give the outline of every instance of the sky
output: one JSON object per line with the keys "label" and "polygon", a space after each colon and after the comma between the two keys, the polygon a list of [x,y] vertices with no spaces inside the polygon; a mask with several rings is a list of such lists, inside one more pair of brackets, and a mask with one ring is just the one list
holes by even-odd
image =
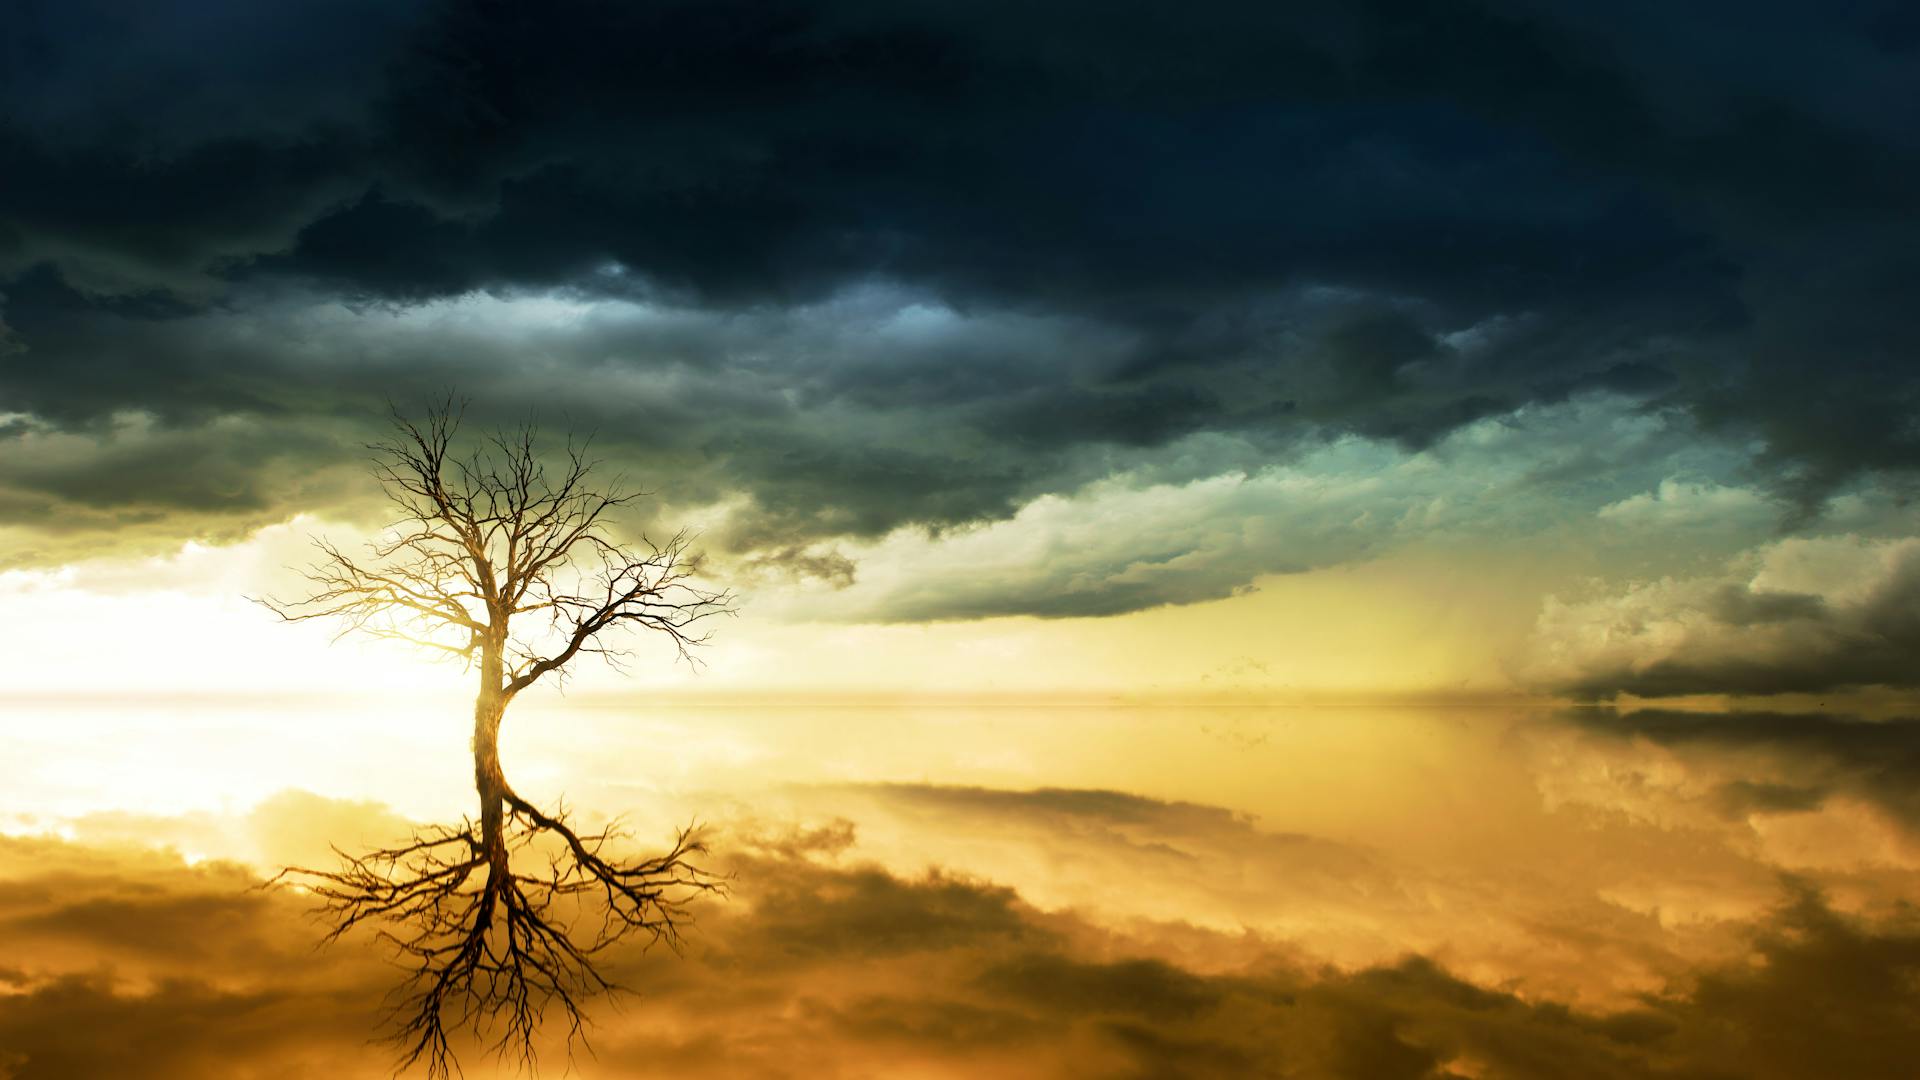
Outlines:
{"label": "sky", "polygon": [[[0,388],[5,587],[11,599],[66,610],[161,577],[210,598],[255,563],[279,564],[282,531],[352,534],[384,525],[361,445],[383,434],[388,403],[415,413],[449,392],[471,399],[470,422],[591,432],[609,465],[655,496],[638,525],[698,527],[711,557],[750,592],[751,653],[714,659],[714,685],[981,685],[977,676],[930,671],[948,651],[1001,640],[1034,659],[1019,688],[1194,693],[1234,677],[1256,692],[1714,693],[1908,684],[1901,607],[1916,442],[1911,369],[1917,27],[1902,5],[1620,5],[1602,18],[1578,5],[1211,5],[1180,20],[1150,7],[992,4],[276,5],[192,3],[132,11],[121,5],[16,3],[1,84],[9,181],[0,197]],[[194,612],[204,635],[253,636],[247,616]],[[1785,653],[1796,669],[1764,676],[1730,656]],[[1354,659],[1367,638],[1409,661]]]}
{"label": "sky", "polygon": [[[628,959],[660,993],[615,1021],[599,1074],[868,1075],[1727,1076],[1895,1073],[1917,1028],[1913,691],[1920,687],[1920,321],[1920,14],[1901,3],[1254,3],[488,2],[3,0],[0,91],[0,786],[0,979],[0,1078],[131,1075],[386,1075],[362,1016],[382,971],[368,946],[314,956],[294,898],[233,890],[326,844],[465,813],[464,674],[398,647],[275,622],[252,598],[295,592],[314,536],[357,551],[391,524],[366,445],[452,394],[470,435],[532,421],[553,448],[589,435],[603,475],[647,493],[614,523],[623,538],[694,531],[708,578],[740,599],[694,665],[643,639],[625,670],[582,667],[506,733],[528,785],[659,838],[670,820],[707,819],[742,883],[696,959]],[[124,1031],[119,1062],[88,1034]]]}

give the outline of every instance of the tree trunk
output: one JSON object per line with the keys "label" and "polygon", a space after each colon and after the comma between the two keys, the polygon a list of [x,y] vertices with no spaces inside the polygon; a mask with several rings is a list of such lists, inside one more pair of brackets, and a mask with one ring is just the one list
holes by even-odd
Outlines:
{"label": "tree trunk", "polygon": [[480,802],[482,837],[490,872],[490,884],[496,885],[506,879],[508,867],[504,825],[504,810],[507,788],[498,753],[498,733],[506,705],[502,687],[500,657],[493,648],[486,648],[481,666],[481,686],[475,702],[473,743],[476,789]]}

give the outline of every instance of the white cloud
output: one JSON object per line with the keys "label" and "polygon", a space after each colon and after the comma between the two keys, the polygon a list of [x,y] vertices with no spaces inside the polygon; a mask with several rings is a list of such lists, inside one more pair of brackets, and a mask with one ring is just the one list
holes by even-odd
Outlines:
{"label": "white cloud", "polygon": [[[1351,436],[1286,463],[1250,470],[1226,469],[1195,477],[1136,469],[1034,500],[1006,519],[963,530],[899,529],[874,544],[830,543],[800,554],[844,556],[858,565],[853,586],[836,591],[819,582],[756,597],[761,611],[798,619],[905,621],[1021,614],[1085,616],[1220,598],[1255,585],[1261,577],[1364,561],[1411,544],[1492,543],[1561,533],[1645,559],[1648,535],[1659,534],[1667,558],[1751,542],[1771,529],[1778,512],[1765,497],[1746,489],[1666,479],[1651,470],[1671,467],[1667,422],[1608,403],[1587,400],[1471,424],[1426,451],[1410,453],[1390,444]],[[1174,445],[1166,456],[1203,461],[1211,451],[1197,439],[1194,446]],[[1540,478],[1577,472],[1590,479],[1550,489]],[[1667,525],[1691,522],[1701,534],[1674,541]],[[1595,537],[1591,524],[1595,514],[1617,529]],[[1622,497],[1622,487],[1645,484],[1652,492]]]}
{"label": "white cloud", "polygon": [[1652,491],[1639,493],[1603,506],[1596,515],[1601,521],[1628,528],[1652,530],[1758,528],[1779,518],[1781,510],[1776,501],[1751,488],[1724,486],[1708,482],[1687,481],[1669,476]]}
{"label": "white cloud", "polygon": [[1920,637],[1920,538],[1881,539],[1846,535],[1782,540],[1756,548],[1731,561],[1720,574],[1643,582],[1611,595],[1578,602],[1547,599],[1524,670],[1530,682],[1601,695],[1624,691],[1644,695],[1810,691],[1869,685],[1914,686],[1920,675],[1911,662]]}

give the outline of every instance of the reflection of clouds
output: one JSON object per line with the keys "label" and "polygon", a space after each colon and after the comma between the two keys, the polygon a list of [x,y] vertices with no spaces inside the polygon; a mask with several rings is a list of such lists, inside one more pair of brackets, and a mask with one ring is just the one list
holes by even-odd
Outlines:
{"label": "reflection of clouds", "polygon": [[1840,796],[1829,798],[1816,809],[1750,814],[1747,819],[1769,861],[1786,869],[1798,871],[1839,871],[1893,869],[1920,871],[1920,846],[1916,846],[1909,830],[1890,820],[1878,805],[1857,799]]}
{"label": "reflection of clouds", "polygon": [[[705,905],[691,956],[618,959],[645,998],[628,1010],[601,1009],[592,1075],[1097,1075],[1497,1076],[1807,1075],[1827,1039],[1850,1039],[1856,1075],[1882,1075],[1892,1036],[1847,1025],[1912,1009],[1906,899],[1920,889],[1914,849],[1917,724],[1832,717],[1584,710],[1505,714],[1235,713],[1266,742],[1221,761],[1205,714],[942,714],[913,723],[878,710],[857,778],[790,781],[702,772],[716,793],[634,786],[631,751],[590,725],[573,728],[573,750],[528,756],[529,770],[576,796],[582,813],[625,806],[641,836],[699,806],[738,888],[732,903]],[[285,791],[244,812],[46,814],[18,824],[69,837],[0,839],[0,1042],[17,1077],[242,1075],[379,1074],[379,1054],[359,1047],[392,974],[370,946],[310,953],[318,934],[293,897],[247,892],[260,868],[389,837],[406,823],[384,804]],[[929,740],[964,729],[974,740],[1032,756],[1056,787],[990,779],[892,782],[887,738],[944,761]],[[122,1027],[154,1062],[147,1072],[105,1052],[17,1035],[54,1017]],[[1157,793],[1059,766],[1088,757],[1103,732],[1151,761]],[[784,762],[781,737],[806,746],[852,714],[791,712],[763,731],[709,722]],[[212,1039],[158,1045],[167,1024],[232,1025],[240,1051],[221,1058]],[[1190,743],[1208,747],[1206,760],[1177,764]],[[603,767],[583,773],[567,754],[586,754]],[[656,727],[641,726],[639,744],[662,745]]]}
{"label": "reflection of clouds", "polygon": [[1869,720],[1824,713],[1713,713],[1654,710],[1627,712],[1584,710],[1567,714],[1573,729],[1598,736],[1599,743],[1630,744],[1663,751],[1675,784],[1692,783],[1691,795],[1722,814],[1813,812],[1834,796],[1846,795],[1868,802],[1910,830],[1920,826],[1920,720]]}
{"label": "reflection of clouds", "polygon": [[[1742,930],[1743,956],[1690,971],[1632,1005],[1594,1011],[1463,980],[1447,966],[1417,955],[1351,970],[1322,969],[1256,937],[1176,926],[1112,928],[1075,911],[1041,912],[1008,887],[947,870],[897,874],[854,857],[848,828],[734,837],[735,900],[706,906],[695,946],[687,957],[626,952],[614,959],[620,975],[643,995],[621,1009],[602,1008],[582,1075],[791,1077],[892,1075],[1405,1077],[1896,1076],[1920,1049],[1920,930],[1909,917],[1874,922],[1834,913],[1815,890],[1801,885]],[[84,1076],[197,1077],[381,1075],[380,1051],[363,1045],[374,1005],[391,975],[364,940],[311,953],[315,932],[292,895],[249,891],[253,876],[227,863],[188,867],[169,855],[38,839],[0,840],[0,1047],[12,1080]],[[476,1056],[470,1075],[494,1075]]]}
{"label": "reflection of clouds", "polygon": [[1730,921],[1757,915],[1777,892],[1776,872],[1723,845],[1721,823],[1695,834],[1639,822],[1621,823],[1575,809],[1515,806],[1513,819],[1490,820],[1481,807],[1434,826],[1478,839],[1485,849],[1477,860],[1461,860],[1457,843],[1424,851],[1419,835],[1397,844],[1348,842],[1270,828],[1264,820],[1214,806],[1099,790],[1015,790],[892,784],[794,789],[783,812],[814,820],[858,821],[857,853],[905,874],[938,865],[1017,885],[1022,898],[1045,910],[1070,910],[1106,925],[1145,928],[1158,937],[1175,924],[1233,936],[1349,970],[1393,962],[1410,952],[1436,958],[1460,975],[1598,1006],[1618,1004],[1657,987],[1689,966],[1736,950]]}
{"label": "reflection of clouds", "polygon": [[[1459,976],[1599,1008],[1617,1006],[1693,967],[1740,952],[1738,929],[1772,904],[1781,872],[1808,875],[1845,911],[1876,910],[1920,878],[1902,820],[1912,820],[1909,729],[1828,719],[1458,710],[952,709],[915,712],[878,708],[706,711],[536,710],[524,717],[509,752],[535,798],[565,798],[587,818],[622,809],[644,839],[697,817],[735,836],[807,825],[847,829],[847,857],[911,879],[931,868],[1004,884],[1035,908],[1156,936],[1181,923],[1354,971],[1420,953]],[[249,812],[98,811],[21,823],[25,828],[62,828],[81,844],[162,843],[197,861],[235,860],[255,867],[322,862],[329,842],[354,847],[388,839],[403,823],[380,806],[288,793],[261,800],[246,785],[287,773],[267,759],[201,804],[259,805]],[[447,800],[411,793],[405,816],[432,820],[468,809],[456,760],[439,754]],[[124,790],[95,785],[92,806],[141,804]],[[27,759],[29,782],[81,752]],[[1254,743],[1226,747],[1204,729],[1229,723]],[[364,794],[381,786],[376,775],[345,791],[313,773],[313,789]],[[422,771],[432,763],[399,754],[380,768]],[[129,762],[154,759],[136,739],[115,752]]]}
{"label": "reflection of clouds", "polygon": [[1272,832],[1247,815],[1193,802],[1160,800],[1109,790],[1043,788],[1022,790],[916,784],[876,784],[811,788],[794,792],[794,805],[860,822],[860,854],[905,871],[934,864],[958,867],[994,880],[1019,883],[1022,896],[1046,909],[1076,909],[1112,923],[1187,923],[1217,931],[1257,933],[1271,939],[1311,940],[1319,955],[1353,963],[1388,958],[1432,934],[1419,925],[1436,917],[1429,891],[1374,850],[1302,834]]}
{"label": "reflection of clouds", "polygon": [[381,1060],[362,1046],[386,968],[370,951],[349,949],[315,951],[313,931],[294,896],[254,891],[259,878],[232,863],[206,862],[191,868],[175,855],[126,847],[92,847],[46,839],[0,838],[0,989],[0,1074],[15,1080],[99,1076],[168,1078],[338,1075],[327,1070],[378,1072]]}
{"label": "reflection of clouds", "polygon": [[[1548,805],[1631,822],[1647,829],[1693,837],[1704,849],[1740,855],[1757,871],[1808,874],[1848,904],[1882,905],[1910,895],[1920,882],[1920,723],[1908,720],[1871,721],[1827,714],[1575,710],[1529,734],[1541,791]],[[1745,888],[1734,889],[1735,878],[1698,876],[1690,888],[1665,874],[1615,887],[1609,895],[1632,907],[1659,907],[1665,919],[1740,915],[1741,902],[1758,903],[1758,880],[1748,873]]]}

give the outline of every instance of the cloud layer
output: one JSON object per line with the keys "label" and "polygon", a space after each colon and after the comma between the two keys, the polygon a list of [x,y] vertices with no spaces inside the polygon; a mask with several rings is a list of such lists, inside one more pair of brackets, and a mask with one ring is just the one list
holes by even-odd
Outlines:
{"label": "cloud layer", "polygon": [[[847,3],[544,5],[537,13],[458,1],[336,9],[209,4],[176,21],[66,4],[26,4],[8,38],[0,137],[11,169],[0,203],[0,398],[10,562],[56,562],[106,546],[234,536],[297,511],[356,506],[351,469],[386,397],[411,403],[458,384],[487,421],[525,412],[587,427],[676,511],[726,507],[714,544],[747,560],[843,582],[854,569],[834,545],[998,522],[1120,476],[1180,484],[1261,473],[1348,438],[1413,455],[1480,425],[1601,398],[1728,452],[1717,482],[1757,484],[1805,516],[1864,475],[1899,475],[1915,466],[1911,234],[1920,148],[1900,107],[1919,83],[1910,18],[1881,5],[1715,22],[1716,60],[1698,56],[1701,13],[1506,3],[1447,13],[1392,0],[1324,9],[1217,3],[1175,19],[1102,7]],[[1202,528],[1110,555],[1115,566],[1199,564],[1144,584],[1122,570],[1071,568],[1013,595],[904,597],[885,618],[1111,613],[1220,596],[1294,560],[1220,555]],[[1514,499],[1584,497],[1591,471],[1537,475]]]}
{"label": "cloud layer", "polygon": [[1552,686],[1595,698],[1627,693],[1651,697],[1706,693],[1757,694],[1828,691],[1864,687],[1914,688],[1917,684],[1912,658],[1920,644],[1920,541],[1828,537],[1784,540],[1747,554],[1719,577],[1654,581],[1615,595],[1571,604],[1550,600],[1537,626],[1534,676]]}

